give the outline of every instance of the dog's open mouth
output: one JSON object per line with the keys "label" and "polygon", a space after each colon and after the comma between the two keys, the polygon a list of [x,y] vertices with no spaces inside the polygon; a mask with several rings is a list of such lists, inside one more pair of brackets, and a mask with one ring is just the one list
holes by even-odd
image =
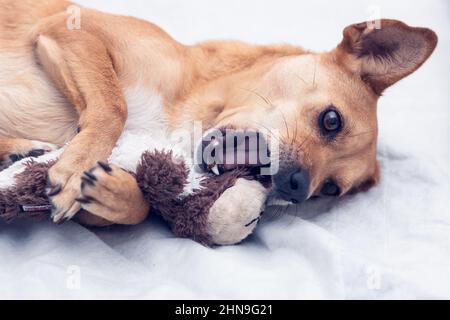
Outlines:
{"label": "dog's open mouth", "polygon": [[223,129],[213,130],[203,138],[200,152],[202,168],[206,171],[219,175],[228,171],[232,171],[238,169],[247,169],[250,175],[261,175],[262,168],[270,167],[270,150],[266,139],[260,132],[254,131],[243,131],[232,129]]}

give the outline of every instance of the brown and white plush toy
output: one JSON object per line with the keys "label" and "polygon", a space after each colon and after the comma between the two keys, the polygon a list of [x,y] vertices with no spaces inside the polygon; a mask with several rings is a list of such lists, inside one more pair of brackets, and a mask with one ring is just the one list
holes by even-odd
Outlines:
{"label": "brown and white plush toy", "polygon": [[[169,224],[175,235],[182,237],[187,237],[206,245],[229,245],[239,243],[252,233],[256,226],[264,209],[268,192],[268,188],[257,177],[250,175],[246,169],[237,169],[216,175],[199,170],[188,156],[180,148],[159,137],[157,144],[153,137],[125,132],[119,141],[108,162],[133,173],[145,197],[151,205],[151,210],[161,215]],[[47,171],[56,160],[63,149],[34,158],[26,158],[18,161],[0,172],[0,218],[9,221],[20,218],[41,217],[50,218],[51,204],[46,194]]]}

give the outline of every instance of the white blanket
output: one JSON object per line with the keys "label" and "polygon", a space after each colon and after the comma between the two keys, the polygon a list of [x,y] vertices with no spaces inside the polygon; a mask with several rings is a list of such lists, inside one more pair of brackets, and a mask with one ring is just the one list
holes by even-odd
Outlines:
{"label": "white blanket", "polygon": [[450,146],[449,9],[448,1],[376,1],[381,6],[369,8],[370,1],[301,1],[275,0],[180,1],[171,0],[135,1],[87,0],[78,2],[107,11],[133,15],[152,20],[168,30],[174,37],[185,43],[211,38],[234,38],[261,43],[290,42],[315,50],[328,50],[340,41],[342,28],[349,24],[373,18],[372,13],[380,10],[382,16],[400,19],[412,25],[421,25],[433,28],[441,39],[434,55],[418,72],[387,91],[379,106],[380,136],[379,156],[382,166],[382,183],[372,191],[332,203],[317,202],[278,213],[276,218],[269,214],[251,238],[240,246],[208,249],[189,240],[175,238],[159,218],[153,217],[143,224],[135,227],[114,227],[102,230],[90,230],[71,222],[58,226],[45,222],[22,222],[9,225],[0,223],[0,298],[296,298],[450,298]]}

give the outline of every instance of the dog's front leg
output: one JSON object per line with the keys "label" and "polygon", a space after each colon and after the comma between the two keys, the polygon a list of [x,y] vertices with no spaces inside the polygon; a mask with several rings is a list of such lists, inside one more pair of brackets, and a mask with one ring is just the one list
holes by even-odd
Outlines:
{"label": "dog's front leg", "polygon": [[54,221],[58,222],[72,218],[81,208],[80,203],[74,200],[81,195],[80,186],[83,171],[88,170],[98,161],[107,159],[121,134],[127,117],[127,108],[123,94],[109,54],[103,43],[93,34],[83,30],[68,30],[62,19],[60,28],[58,23],[50,24],[47,30],[43,27],[36,39],[36,55],[40,63],[59,90],[63,93],[76,109],[79,115],[80,132],[68,145],[65,151],[57,163],[49,170],[49,189],[48,194],[54,206],[54,210],[52,216]]}

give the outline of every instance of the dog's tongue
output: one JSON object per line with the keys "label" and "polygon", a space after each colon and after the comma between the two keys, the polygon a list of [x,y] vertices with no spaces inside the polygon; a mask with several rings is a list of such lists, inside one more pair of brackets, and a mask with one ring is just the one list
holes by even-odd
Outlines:
{"label": "dog's tongue", "polygon": [[258,168],[270,165],[270,157],[265,139],[258,133],[251,133],[253,134],[233,132],[233,134],[218,137],[214,137],[210,140],[203,141],[203,153],[202,162],[205,170],[214,172],[217,175],[229,171],[241,168],[246,168],[252,171]]}
{"label": "dog's tongue", "polygon": [[220,162],[219,163],[223,165],[223,169],[226,171],[233,170],[239,167],[258,167],[262,165],[262,162],[259,156],[259,150],[258,145],[254,146],[244,142],[239,145],[235,147],[229,148],[224,148],[222,155],[217,158]]}

